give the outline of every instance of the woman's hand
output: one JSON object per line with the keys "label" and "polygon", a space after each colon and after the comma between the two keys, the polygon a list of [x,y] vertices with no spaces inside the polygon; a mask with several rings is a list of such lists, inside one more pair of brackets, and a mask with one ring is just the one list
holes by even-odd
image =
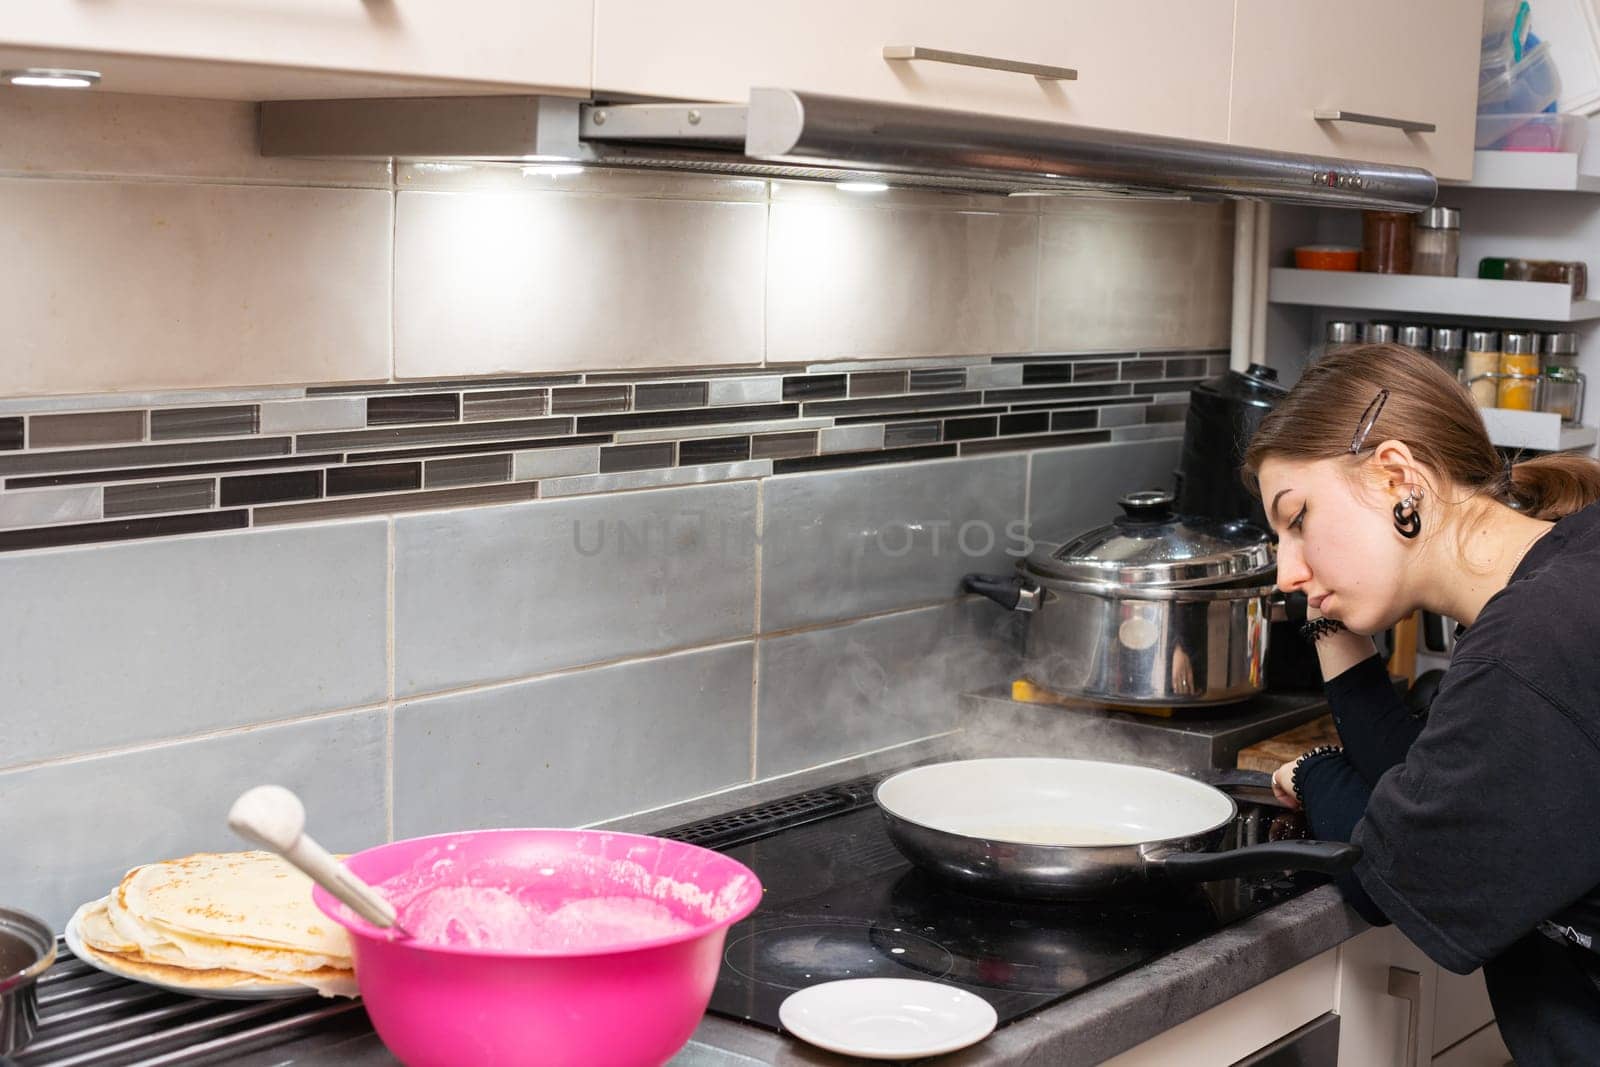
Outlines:
{"label": "woman's hand", "polygon": [[1272,786],[1274,794],[1278,800],[1292,810],[1299,810],[1301,805],[1293,790],[1293,773],[1297,761],[1289,761],[1280,766],[1272,777]]}

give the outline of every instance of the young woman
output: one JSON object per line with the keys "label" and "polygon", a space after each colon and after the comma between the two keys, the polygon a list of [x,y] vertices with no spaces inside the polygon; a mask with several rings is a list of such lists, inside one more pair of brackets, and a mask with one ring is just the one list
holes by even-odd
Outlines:
{"label": "young woman", "polygon": [[[1510,464],[1494,450],[1468,392],[1429,359],[1409,349],[1384,344],[1332,355],[1314,364],[1253,437],[1244,463],[1278,535],[1278,585],[1309,596],[1307,638],[1315,642],[1342,747],[1316,750],[1279,769],[1272,781],[1281,798],[1304,809],[1314,836],[1361,844],[1364,857],[1340,883],[1352,906],[1374,923],[1393,922],[1438,964],[1459,974],[1483,967],[1500,1030],[1520,1067],[1600,1062],[1600,506],[1600,462],[1558,453]],[[1412,718],[1394,691],[1370,637],[1421,608],[1453,618],[1462,626],[1450,664],[1425,719]]]}

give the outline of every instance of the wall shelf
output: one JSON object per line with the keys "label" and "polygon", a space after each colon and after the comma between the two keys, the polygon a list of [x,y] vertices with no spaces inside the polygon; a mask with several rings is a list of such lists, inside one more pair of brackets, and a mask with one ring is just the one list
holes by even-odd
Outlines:
{"label": "wall shelf", "polygon": [[1474,153],[1474,176],[1470,182],[1441,182],[1447,187],[1542,191],[1561,191],[1585,193],[1600,193],[1600,175],[1583,173],[1580,169],[1580,155],[1573,153],[1479,151]]}
{"label": "wall shelf", "polygon": [[1494,408],[1482,408],[1481,412],[1491,440],[1497,447],[1522,448],[1550,451],[1592,448],[1600,437],[1600,431],[1593,427],[1563,425],[1558,414],[1543,412],[1532,412]]}
{"label": "wall shelf", "polygon": [[1572,322],[1600,318],[1600,300],[1573,300],[1568,285],[1557,283],[1515,282],[1488,279],[1400,275],[1273,268],[1270,273],[1268,301],[1277,304],[1390,311],[1403,313],[1550,322]]}

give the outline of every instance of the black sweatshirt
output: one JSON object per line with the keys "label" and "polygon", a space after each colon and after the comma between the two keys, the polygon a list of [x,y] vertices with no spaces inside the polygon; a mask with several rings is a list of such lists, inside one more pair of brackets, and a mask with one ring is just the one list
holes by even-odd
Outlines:
{"label": "black sweatshirt", "polygon": [[1375,656],[1326,683],[1326,691],[1345,751],[1307,759],[1296,775],[1311,829],[1318,838],[1351,840],[1363,847],[1363,859],[1339,882],[1351,904],[1372,922],[1392,921],[1439,965],[1462,975],[1482,965],[1502,1035],[1520,1067],[1600,1062],[1600,953],[1575,945],[1593,937],[1600,951],[1600,657],[1600,504],[1561,520],[1530,549],[1505,588],[1493,596],[1457,648],[1425,721],[1412,717],[1394,692],[1381,661]]}

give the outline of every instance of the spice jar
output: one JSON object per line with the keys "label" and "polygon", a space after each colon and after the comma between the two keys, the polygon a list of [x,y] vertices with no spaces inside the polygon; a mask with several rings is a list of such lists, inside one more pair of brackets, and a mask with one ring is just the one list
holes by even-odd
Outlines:
{"label": "spice jar", "polygon": [[1530,281],[1569,285],[1573,299],[1583,299],[1587,292],[1587,272],[1585,263],[1576,261],[1549,261],[1499,257],[1484,257],[1479,261],[1478,278],[1513,281]]}
{"label": "spice jar", "polygon": [[1459,264],[1460,210],[1446,207],[1432,207],[1416,216],[1410,273],[1418,275],[1456,276]]}
{"label": "spice jar", "polygon": [[1360,267],[1362,271],[1395,274],[1410,274],[1412,263],[1412,215],[1402,212],[1365,211],[1363,215],[1363,236]]}
{"label": "spice jar", "polygon": [[1494,331],[1480,331],[1474,330],[1467,333],[1463,373],[1475,401],[1481,407],[1494,407],[1497,397],[1497,386],[1495,376],[1498,372],[1500,356],[1500,335]]}
{"label": "spice jar", "polygon": [[1355,347],[1360,343],[1359,328],[1358,322],[1335,320],[1327,323],[1324,343],[1319,351],[1313,353],[1313,360]]}
{"label": "spice jar", "polygon": [[1581,418],[1586,377],[1573,367],[1558,365],[1546,368],[1539,384],[1539,410],[1559,414],[1565,423],[1577,423]]}
{"label": "spice jar", "polygon": [[1396,334],[1396,327],[1391,323],[1371,321],[1364,323],[1361,330],[1361,342],[1367,344],[1394,343]]}
{"label": "spice jar", "polygon": [[1397,332],[1397,342],[1401,345],[1411,348],[1419,352],[1425,352],[1429,347],[1431,340],[1431,331],[1428,326],[1408,324],[1400,326]]}
{"label": "spice jar", "polygon": [[1537,350],[1537,335],[1531,332],[1509,331],[1503,335],[1497,386],[1496,407],[1526,411],[1535,410],[1540,365]]}
{"label": "spice jar", "polygon": [[1465,332],[1462,328],[1446,327],[1436,327],[1433,332],[1429,354],[1444,370],[1459,380],[1462,375],[1465,351]]}
{"label": "spice jar", "polygon": [[1542,334],[1540,341],[1540,350],[1545,366],[1574,366],[1578,353],[1578,334],[1572,331],[1562,331]]}

